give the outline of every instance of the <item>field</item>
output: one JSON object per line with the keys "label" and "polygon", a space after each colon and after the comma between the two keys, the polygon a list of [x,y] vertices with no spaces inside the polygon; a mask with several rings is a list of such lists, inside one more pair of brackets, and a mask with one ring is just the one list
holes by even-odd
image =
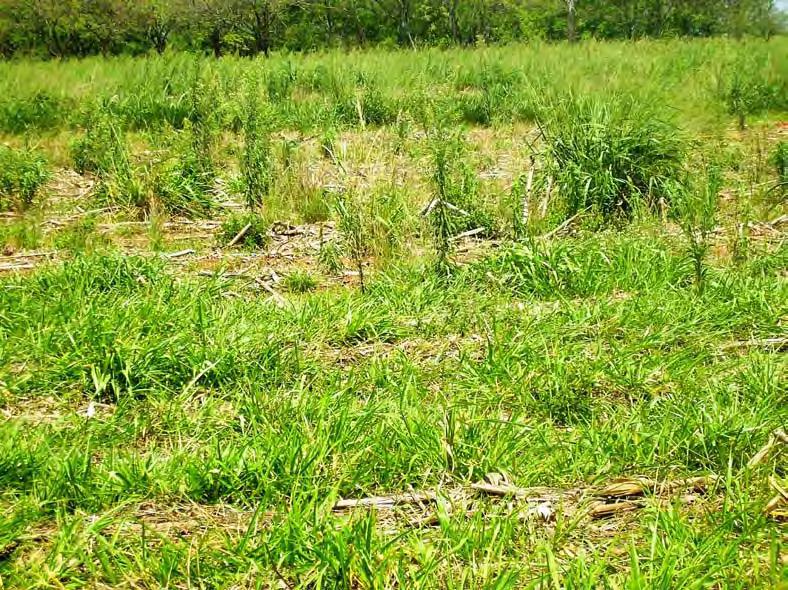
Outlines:
{"label": "field", "polygon": [[643,41],[345,53],[213,59],[174,53],[158,57],[0,63],[0,588],[788,588],[786,541],[788,285],[788,38],[761,40]]}

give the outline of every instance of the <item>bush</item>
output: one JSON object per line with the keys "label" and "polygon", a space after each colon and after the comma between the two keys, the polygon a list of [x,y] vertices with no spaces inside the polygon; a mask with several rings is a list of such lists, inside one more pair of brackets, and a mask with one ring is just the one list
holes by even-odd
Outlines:
{"label": "bush", "polygon": [[740,58],[725,71],[720,79],[718,92],[729,113],[737,117],[739,129],[744,129],[747,117],[767,110],[785,108],[788,104],[786,82],[782,77],[773,73],[768,64],[763,61],[766,56],[748,55]]}
{"label": "bush", "polygon": [[44,156],[34,149],[15,149],[5,146],[0,146],[0,209],[4,210],[8,208],[23,210],[32,205],[41,188],[49,179],[51,175],[48,164]]}
{"label": "bush", "polygon": [[670,188],[681,179],[684,159],[684,145],[677,128],[665,119],[629,100],[618,97],[598,98],[583,98],[569,97],[562,100],[550,101],[543,105],[537,119],[546,146],[547,172],[553,176],[565,201],[566,212],[569,216],[587,209],[607,219],[617,216],[629,216],[640,203],[653,209],[661,199],[669,199]]}
{"label": "bush", "polygon": [[219,231],[218,240],[219,244],[227,247],[248,224],[249,228],[243,235],[235,245],[251,249],[262,248],[268,243],[269,237],[268,232],[270,224],[260,215],[252,213],[245,213],[241,214],[234,214],[226,218],[222,223]]}

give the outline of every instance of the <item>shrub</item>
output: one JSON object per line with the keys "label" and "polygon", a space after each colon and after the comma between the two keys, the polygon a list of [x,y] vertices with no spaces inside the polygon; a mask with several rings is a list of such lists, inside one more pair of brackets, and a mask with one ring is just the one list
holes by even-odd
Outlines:
{"label": "shrub", "polygon": [[32,205],[41,188],[49,179],[51,175],[47,161],[42,154],[33,149],[15,149],[5,146],[0,146],[0,209],[4,210],[8,208],[23,210]]}
{"label": "shrub", "polygon": [[788,104],[785,94],[787,90],[785,80],[778,76],[773,75],[768,63],[763,63],[764,56],[752,55],[747,55],[739,58],[724,71],[719,81],[718,92],[730,115],[736,115],[739,128],[744,130],[747,117],[771,109],[785,108]]}
{"label": "shrub", "polygon": [[589,209],[607,219],[617,216],[628,216],[641,203],[653,209],[663,198],[669,197],[669,188],[681,177],[684,158],[684,146],[678,130],[673,124],[632,101],[620,97],[596,98],[579,98],[570,96],[562,100],[545,102],[540,109],[537,121],[546,146],[547,171],[556,181],[565,202],[566,213],[570,215]]}
{"label": "shrub", "polygon": [[241,214],[234,214],[226,218],[222,223],[219,230],[218,243],[223,246],[228,246],[240,233],[244,228],[249,227],[238,241],[234,245],[250,249],[255,249],[264,247],[268,243],[269,237],[268,232],[270,225],[262,216],[254,213],[245,213]]}

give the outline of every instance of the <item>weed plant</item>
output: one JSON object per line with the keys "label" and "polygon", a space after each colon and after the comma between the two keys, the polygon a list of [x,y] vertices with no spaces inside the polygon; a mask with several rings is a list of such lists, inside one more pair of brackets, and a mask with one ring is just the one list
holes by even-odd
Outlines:
{"label": "weed plant", "polygon": [[788,186],[788,141],[780,141],[774,149],[770,159],[772,165],[777,178],[777,182],[785,187]]}
{"label": "weed plant", "polygon": [[318,257],[318,262],[323,270],[328,274],[337,275],[342,269],[341,250],[334,241],[321,241]]}
{"label": "weed plant", "polygon": [[433,198],[422,213],[428,221],[432,234],[435,253],[436,269],[443,275],[451,269],[450,258],[453,237],[462,231],[481,229],[489,235],[495,232],[495,222],[480,202],[478,190],[478,179],[468,160],[468,147],[461,133],[439,128],[432,132],[430,139],[430,148],[432,159],[432,176]]}
{"label": "weed plant", "polygon": [[297,270],[288,274],[284,277],[282,282],[285,289],[289,292],[299,294],[303,294],[313,291],[317,288],[318,283],[314,276],[307,272],[302,270]]}
{"label": "weed plant", "polygon": [[126,138],[112,103],[105,103],[98,106],[95,112],[88,117],[84,135],[71,144],[71,154],[75,168],[79,173],[91,172],[97,177],[95,196],[105,204],[122,206],[128,208],[147,209],[150,203],[148,192],[144,179],[148,176],[135,169],[127,144]]}
{"label": "weed plant", "polygon": [[30,148],[15,149],[0,144],[0,211],[12,210],[23,211],[29,208],[33,205],[45,184],[51,177],[50,167],[45,157],[37,150]]}
{"label": "weed plant", "polygon": [[[148,587],[427,588],[775,588],[785,581],[783,508],[772,501],[788,483],[778,445],[753,465],[751,460],[788,421],[784,318],[788,316],[787,253],[781,233],[785,204],[772,194],[778,163],[780,103],[777,93],[734,134],[714,75],[755,52],[751,75],[778,88],[784,68],[785,39],[769,41],[676,40],[327,53],[213,60],[171,53],[143,58],[0,62],[0,130],[15,130],[2,141],[18,147],[28,133],[53,166],[67,165],[63,146],[85,126],[81,113],[97,104],[109,105],[84,129],[85,165],[100,183],[122,186],[123,170],[142,187],[147,218],[90,204],[86,180],[58,170],[48,206],[0,216],[0,583],[7,588]],[[219,208],[242,190],[248,79],[260,79],[266,136],[271,138],[271,187],[261,212],[226,213]],[[619,506],[633,509],[600,522],[585,515],[601,486],[635,476],[659,485]],[[486,479],[567,497],[547,504],[486,496],[470,485]],[[200,271],[208,258],[256,274],[276,271],[284,297],[268,297],[255,282]],[[514,214],[520,224],[530,181],[520,163],[527,148],[541,145],[530,119],[537,115],[546,139],[534,154],[527,227],[515,227],[518,241],[495,231]],[[434,492],[428,504],[335,511],[336,500],[405,495]],[[241,248],[263,248],[272,219],[300,225],[267,257],[225,247],[248,225]],[[671,490],[670,481],[713,474],[717,479],[704,491]],[[747,227],[747,256],[730,253],[731,227]],[[346,263],[359,273],[363,297],[341,279]],[[587,208],[605,222],[595,227],[568,217]],[[173,214],[214,216],[210,222],[170,219]],[[459,234],[484,227],[476,243]],[[314,266],[333,278],[322,289]]]}

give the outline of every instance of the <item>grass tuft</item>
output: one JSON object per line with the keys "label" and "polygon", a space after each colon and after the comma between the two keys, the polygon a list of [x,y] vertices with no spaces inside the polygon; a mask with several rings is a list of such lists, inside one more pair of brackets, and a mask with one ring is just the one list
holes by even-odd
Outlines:
{"label": "grass tuft", "polygon": [[679,130],[662,114],[642,104],[620,96],[600,97],[581,97],[573,95],[548,102],[541,109],[538,121],[546,149],[547,171],[555,179],[567,217],[588,210],[608,220],[630,216],[639,207],[655,209],[661,199],[670,199],[670,187],[682,177],[686,149]]}

